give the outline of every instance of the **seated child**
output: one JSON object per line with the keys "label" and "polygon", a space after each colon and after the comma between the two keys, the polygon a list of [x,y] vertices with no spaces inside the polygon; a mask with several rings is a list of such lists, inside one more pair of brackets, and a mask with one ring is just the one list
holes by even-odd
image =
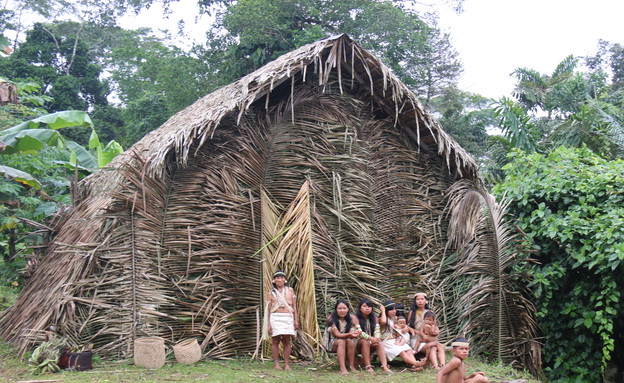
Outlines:
{"label": "seated child", "polygon": [[437,383],[488,383],[489,381],[484,372],[477,372],[466,377],[464,360],[468,357],[469,351],[469,342],[464,338],[456,338],[452,343],[452,352],[454,356],[451,361],[440,370],[437,375]]}
{"label": "seated child", "polygon": [[407,326],[406,318],[403,316],[398,316],[394,327],[396,340],[394,344],[399,345],[409,344],[411,335],[414,330]]}
{"label": "seated child", "polygon": [[[440,331],[435,318],[435,313],[428,311],[424,315],[424,324],[421,330],[423,337],[421,337],[420,343],[415,345],[415,350],[423,351],[427,354],[426,359],[431,361],[432,366],[435,370],[439,370],[438,360],[443,367],[445,363],[445,356],[444,345],[438,341],[437,336],[439,335]],[[435,348],[434,352],[430,351]]]}

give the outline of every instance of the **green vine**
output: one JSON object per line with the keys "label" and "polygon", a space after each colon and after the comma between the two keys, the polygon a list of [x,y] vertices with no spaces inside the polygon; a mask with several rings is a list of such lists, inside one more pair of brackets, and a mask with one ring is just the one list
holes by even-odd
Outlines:
{"label": "green vine", "polygon": [[539,264],[531,266],[530,272],[534,277],[532,287],[536,297],[537,316],[544,333],[543,359],[548,376],[552,382],[593,382],[604,381],[608,370],[624,364],[623,360],[614,360],[614,356],[621,357],[615,350],[623,345],[624,319],[618,313],[622,310],[620,286],[624,285],[624,173],[624,161],[604,161],[586,149],[570,149],[560,148],[545,156],[513,153],[514,161],[506,166],[507,176],[505,182],[496,187],[494,193],[513,199],[510,210],[520,221],[519,225],[532,240],[538,252]]}

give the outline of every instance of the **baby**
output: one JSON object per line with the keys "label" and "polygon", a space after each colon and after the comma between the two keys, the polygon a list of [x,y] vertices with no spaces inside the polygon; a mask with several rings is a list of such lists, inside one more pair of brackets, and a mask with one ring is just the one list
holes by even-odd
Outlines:
{"label": "baby", "polygon": [[411,336],[413,331],[407,324],[405,316],[398,316],[394,327],[396,339],[395,344],[400,345],[409,344]]}
{"label": "baby", "polygon": [[440,331],[435,319],[435,314],[431,311],[427,311],[424,316],[424,324],[422,328],[423,333],[431,337],[434,337],[437,343],[437,336],[439,335]]}

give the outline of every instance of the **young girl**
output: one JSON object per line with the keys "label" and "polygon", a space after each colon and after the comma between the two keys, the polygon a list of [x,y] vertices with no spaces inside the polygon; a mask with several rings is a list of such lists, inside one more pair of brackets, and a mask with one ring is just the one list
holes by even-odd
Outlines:
{"label": "young girl", "polygon": [[327,317],[327,326],[331,328],[329,344],[327,346],[327,351],[336,352],[340,370],[340,374],[345,375],[349,374],[346,367],[346,362],[348,361],[350,370],[355,372],[355,344],[354,340],[360,336],[361,332],[355,326],[359,327],[357,318],[350,312],[348,304],[345,300],[339,299],[336,304],[334,312]]}
{"label": "young girl", "polygon": [[296,297],[293,289],[286,285],[286,278],[285,273],[281,271],[274,272],[273,284],[273,288],[267,296],[268,310],[269,314],[268,331],[272,338],[272,355],[275,369],[281,369],[279,362],[279,348],[280,342],[282,342],[284,354],[284,368],[290,371],[291,336],[295,336],[298,327],[295,298]]}
{"label": "young girl", "polygon": [[417,362],[410,346],[406,344],[402,345],[395,345],[395,335],[396,329],[394,328],[396,319],[396,308],[394,302],[386,302],[380,307],[381,314],[379,320],[382,332],[383,345],[388,361],[392,361],[395,357],[399,357],[406,363],[411,366],[413,371],[422,371],[422,363]]}
{"label": "young girl", "polygon": [[429,310],[429,305],[427,301],[427,295],[423,292],[417,292],[414,297],[408,316],[407,320],[410,327],[416,330],[420,330],[424,322],[424,313]]}
{"label": "young girl", "polygon": [[380,338],[380,328],[378,324],[378,320],[373,313],[374,306],[371,300],[367,299],[362,299],[359,304],[356,316],[358,319],[360,328],[362,332],[356,344],[356,353],[359,352],[362,356],[365,365],[365,369],[369,372],[375,372],[371,364],[371,349],[375,349],[380,361],[382,370],[386,372],[391,372],[387,364],[387,360],[384,348]]}
{"label": "young girl", "polygon": [[444,347],[433,346],[427,349],[427,343],[437,341],[437,339],[429,336],[422,333],[422,328],[424,324],[424,314],[429,311],[429,305],[427,299],[427,295],[423,292],[417,292],[414,297],[414,301],[408,314],[408,325],[414,330],[417,335],[412,337],[412,346],[415,352],[423,352],[428,356],[424,359],[426,364],[429,359],[434,367],[439,363],[443,366],[446,359]]}

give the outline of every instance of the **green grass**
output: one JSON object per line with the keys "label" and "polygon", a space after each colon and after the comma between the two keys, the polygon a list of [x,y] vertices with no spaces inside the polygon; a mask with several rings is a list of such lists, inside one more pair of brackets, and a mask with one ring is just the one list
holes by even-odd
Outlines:
{"label": "green grass", "polygon": [[5,310],[9,308],[16,300],[19,294],[20,288],[10,284],[6,285],[0,283],[0,313]]}
{"label": "green grass", "polygon": [[[15,356],[13,351],[8,344],[0,342],[0,375],[3,382],[50,380],[69,383],[77,382],[194,382],[199,380],[214,383],[263,382],[312,382],[316,383],[341,381],[342,382],[378,382],[391,383],[395,382],[426,383],[435,382],[435,371],[427,370],[417,373],[400,371],[404,368],[398,364],[391,366],[395,374],[389,376],[376,367],[378,372],[374,374],[363,372],[352,373],[349,377],[339,377],[335,359],[326,363],[296,362],[292,364],[293,372],[272,370],[272,362],[246,359],[202,361],[190,366],[178,364],[173,360],[168,360],[164,367],[154,371],[150,371],[134,365],[129,361],[104,361],[95,358],[93,370],[82,372],[63,372],[55,374],[34,375],[29,372],[29,366],[27,362]],[[467,363],[467,373],[479,370],[485,371],[492,382],[517,379],[526,379],[528,383],[536,383],[540,381],[532,379],[528,373],[523,373],[508,366],[488,364],[470,357]]]}
{"label": "green grass", "polygon": [[[399,364],[390,366],[395,373],[390,376],[381,372],[378,364],[374,366],[378,372],[374,374],[359,372],[346,377],[339,376],[335,359],[326,363],[316,362],[293,362],[291,372],[273,370],[271,361],[261,361],[242,358],[231,360],[212,360],[199,362],[190,366],[178,364],[171,354],[164,367],[154,371],[150,371],[135,365],[131,361],[106,361],[94,356],[93,370],[82,372],[63,372],[55,374],[34,375],[29,372],[30,367],[26,359],[17,357],[9,344],[0,341],[0,381],[5,382],[32,381],[42,381],[49,380],[68,383],[99,382],[103,383],[108,382],[194,382],[199,380],[214,383],[265,382],[312,382],[317,383],[341,381],[346,382],[423,383],[435,382],[435,371],[427,370],[418,373],[402,372],[403,366]],[[527,373],[519,371],[505,365],[484,363],[477,358],[469,358],[467,362],[467,372],[484,371],[493,382],[517,379],[525,379],[529,383],[540,383]],[[15,301],[20,289],[10,285],[0,287],[0,313]]]}

